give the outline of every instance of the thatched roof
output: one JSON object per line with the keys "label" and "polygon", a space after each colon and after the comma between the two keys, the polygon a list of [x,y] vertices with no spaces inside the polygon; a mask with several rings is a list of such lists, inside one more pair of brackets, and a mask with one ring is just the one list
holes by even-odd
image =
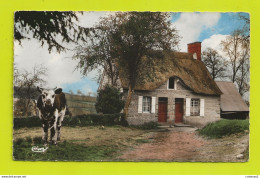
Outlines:
{"label": "thatched roof", "polygon": [[[196,93],[201,94],[214,95],[218,95],[222,94],[215,82],[210,75],[208,71],[203,62],[193,59],[192,54],[185,53],[181,52],[172,52],[170,53],[164,54],[164,60],[158,60],[155,62],[154,77],[147,79],[143,83],[136,86],[135,90],[153,90],[157,88],[168,80],[171,76],[177,77],[182,80],[183,83],[190,89]],[[120,80],[123,88],[129,88],[126,81],[121,74]]]}

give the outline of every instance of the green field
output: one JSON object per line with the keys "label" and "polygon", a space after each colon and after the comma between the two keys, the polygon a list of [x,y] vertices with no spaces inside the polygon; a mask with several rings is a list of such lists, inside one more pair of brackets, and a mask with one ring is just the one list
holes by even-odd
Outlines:
{"label": "green field", "polygon": [[65,141],[60,143],[57,145],[48,145],[48,150],[45,152],[40,153],[34,152],[31,151],[32,146],[38,146],[39,148],[43,147],[42,143],[41,142],[41,137],[36,137],[34,138],[28,137],[25,139],[18,139],[18,140],[14,142],[14,155],[15,160],[40,161],[54,161],[58,160],[65,161],[103,161],[111,158],[118,150],[117,146],[113,145],[109,146],[86,146],[77,144],[70,142]]}
{"label": "green field", "polygon": [[73,116],[87,114],[92,114],[96,113],[95,106],[96,101],[96,97],[86,96],[74,95],[66,93],[66,97],[67,103],[68,106],[70,111],[71,111]]}
{"label": "green field", "polygon": [[61,140],[57,145],[48,144],[48,149],[44,152],[36,152],[32,151],[32,148],[38,146],[38,148],[45,148],[41,139],[42,133],[42,128],[38,127],[28,128],[22,128],[14,130],[13,155],[14,160],[39,161],[105,161],[118,160],[118,158],[121,154],[123,150],[144,143],[144,142],[139,140],[144,140],[143,135],[149,131],[142,130],[138,129],[119,126],[106,126],[102,129],[101,126],[90,126],[88,127],[62,127],[62,131]]}

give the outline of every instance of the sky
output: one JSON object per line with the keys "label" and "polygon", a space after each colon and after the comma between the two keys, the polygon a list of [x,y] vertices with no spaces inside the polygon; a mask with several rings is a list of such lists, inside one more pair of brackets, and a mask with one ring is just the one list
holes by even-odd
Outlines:
{"label": "sky", "polygon": [[[72,58],[74,51],[70,51],[58,53],[54,51],[50,54],[46,46],[41,47],[41,43],[34,39],[23,40],[21,45],[16,41],[14,41],[14,62],[19,70],[26,70],[30,71],[35,65],[40,64],[44,65],[48,70],[46,78],[47,81],[46,86],[40,86],[47,88],[62,87],[64,92],[68,92],[71,90],[77,94],[77,90],[81,90],[83,94],[88,94],[89,92],[96,93],[98,88],[98,84],[96,80],[97,71],[93,71],[86,76],[82,76],[78,70],[75,71],[78,61]],[[172,26],[176,28],[181,38],[179,46],[179,50],[183,52],[187,52],[187,44],[198,41],[202,42],[202,51],[208,47],[218,50],[221,55],[224,55],[219,45],[221,41],[231,34],[233,30],[243,26],[242,21],[240,21],[235,17],[237,13],[219,13],[207,12],[203,13],[195,12],[190,12],[188,13],[176,13],[171,17]],[[91,27],[97,23],[100,17],[102,17],[115,12],[88,12],[83,14],[84,15],[79,14],[79,25],[86,27]],[[245,13],[244,15],[248,16],[250,15]]]}

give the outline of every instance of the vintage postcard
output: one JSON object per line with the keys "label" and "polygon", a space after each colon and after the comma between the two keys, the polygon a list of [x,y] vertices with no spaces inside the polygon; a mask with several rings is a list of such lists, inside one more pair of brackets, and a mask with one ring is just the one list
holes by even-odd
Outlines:
{"label": "vintage postcard", "polygon": [[250,40],[250,17],[248,13],[188,12],[82,12],[67,11],[17,11],[14,15],[14,71],[13,84],[14,88],[13,103],[13,160],[18,161],[86,161],[157,162],[247,162],[249,158],[249,146]]}

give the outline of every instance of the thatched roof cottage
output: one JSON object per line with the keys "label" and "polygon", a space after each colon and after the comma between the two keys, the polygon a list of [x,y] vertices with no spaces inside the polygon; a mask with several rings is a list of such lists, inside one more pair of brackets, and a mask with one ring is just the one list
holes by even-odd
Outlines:
{"label": "thatched roof cottage", "polygon": [[[187,124],[202,127],[209,123],[220,119],[220,96],[222,93],[215,82],[210,75],[207,69],[201,59],[201,42],[196,42],[194,43],[188,44],[188,53],[178,52],[172,52],[164,55],[164,60],[158,60],[155,65],[154,76],[151,80],[151,77],[141,84],[136,86],[129,109],[128,122],[133,125],[139,125],[148,122],[153,121],[166,124]],[[119,74],[120,79],[119,84],[123,89],[124,94],[127,95],[127,83],[123,76]],[[100,88],[109,82],[104,74],[100,84]]]}

